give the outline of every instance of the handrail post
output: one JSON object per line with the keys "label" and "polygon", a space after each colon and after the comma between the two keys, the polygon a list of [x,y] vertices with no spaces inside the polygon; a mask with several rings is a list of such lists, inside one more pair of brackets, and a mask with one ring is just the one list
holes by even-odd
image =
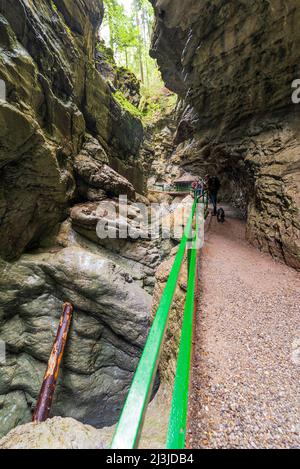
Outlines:
{"label": "handrail post", "polygon": [[187,278],[189,278],[190,267],[191,263],[191,259],[192,249],[188,247],[187,252]]}
{"label": "handrail post", "polygon": [[[195,240],[195,236],[196,236],[193,232],[193,224],[191,224],[189,234],[188,232],[187,247],[187,280],[189,279],[190,269],[191,264],[192,256],[193,245]],[[197,212],[197,208],[200,201],[201,196],[198,195],[197,190],[194,191],[194,196],[195,204],[196,208],[195,213]]]}
{"label": "handrail post", "polygon": [[190,271],[191,259],[192,253],[193,235],[193,229],[192,224],[191,226],[187,241],[187,279],[188,281]]}
{"label": "handrail post", "polygon": [[48,419],[50,412],[58,378],[60,366],[62,360],[70,326],[74,306],[69,303],[65,303],[62,315],[61,316],[56,338],[51,353],[46,372],[43,381],[36,407],[33,416],[33,422],[40,423]]}

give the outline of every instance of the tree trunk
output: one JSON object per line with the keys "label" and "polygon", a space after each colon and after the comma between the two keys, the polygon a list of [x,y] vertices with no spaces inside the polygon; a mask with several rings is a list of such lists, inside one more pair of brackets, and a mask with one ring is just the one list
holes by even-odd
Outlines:
{"label": "tree trunk", "polygon": [[73,312],[73,305],[66,303],[61,317],[55,341],[52,350],[45,375],[43,381],[36,407],[33,416],[33,421],[38,423],[43,422],[48,419],[50,412],[58,378],[60,366],[63,356]]}
{"label": "tree trunk", "polygon": [[[142,22],[143,38],[145,46],[147,46],[148,48],[147,33],[147,22],[145,9],[143,6],[142,11]],[[149,74],[148,59],[146,56],[145,60],[146,78],[146,83],[149,88]]]}
{"label": "tree trunk", "polygon": [[141,80],[143,84],[144,82],[144,71],[143,66],[142,49],[142,45],[141,40],[142,42],[141,33],[141,27],[139,15],[137,9],[136,11],[136,21],[139,32],[138,41],[138,52],[140,69]]}

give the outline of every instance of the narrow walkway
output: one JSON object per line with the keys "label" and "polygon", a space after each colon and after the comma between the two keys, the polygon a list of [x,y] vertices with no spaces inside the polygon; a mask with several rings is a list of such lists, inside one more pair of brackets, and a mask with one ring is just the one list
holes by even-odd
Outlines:
{"label": "narrow walkway", "polygon": [[300,275],[294,270],[274,261],[245,242],[245,224],[236,218],[227,218],[225,225],[219,225],[214,218],[202,255],[200,303],[196,321],[192,386],[190,397],[190,423],[188,439],[190,448],[300,448]]}

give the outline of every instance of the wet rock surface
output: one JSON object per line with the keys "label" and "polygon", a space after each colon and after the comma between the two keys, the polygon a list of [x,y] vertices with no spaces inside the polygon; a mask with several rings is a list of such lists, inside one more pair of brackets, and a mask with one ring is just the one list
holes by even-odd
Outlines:
{"label": "wet rock surface", "polygon": [[71,211],[71,221],[73,230],[99,246],[116,255],[124,260],[129,261],[129,271],[131,265],[138,267],[139,274],[133,276],[135,280],[142,281],[142,285],[148,292],[152,293],[155,281],[155,274],[156,270],[161,263],[170,253],[177,241],[169,238],[163,239],[160,235],[152,236],[152,232],[148,223],[142,223],[148,221],[148,211],[142,214],[138,205],[132,204],[126,207],[126,212],[119,214],[119,206],[117,200],[106,200],[102,202],[81,204],[74,206]]}
{"label": "wet rock surface", "polygon": [[[31,423],[17,427],[0,440],[0,449],[110,449],[112,440],[116,426],[108,427],[99,430],[91,426],[83,424],[71,418],[55,417],[41,424],[35,424]],[[168,426],[171,401],[171,389],[167,386],[161,386],[154,400],[150,402],[147,413],[139,446],[139,449],[164,449],[167,435]]]}
{"label": "wet rock surface", "polygon": [[103,193],[107,196],[116,196],[121,195],[129,197],[129,199],[134,200],[135,198],[135,191],[133,185],[125,178],[112,169],[109,165],[109,159],[106,153],[97,140],[90,137],[87,137],[86,141],[80,153],[74,158],[74,168],[77,179],[78,186],[80,194],[84,198],[97,200],[97,194],[99,199],[103,198]]}
{"label": "wet rock surface", "polygon": [[56,252],[22,256],[20,260],[14,263],[1,262],[1,287],[0,314],[1,340],[5,341],[7,350],[6,363],[1,365],[0,396],[1,403],[0,418],[2,435],[18,424],[30,421],[31,411],[36,401],[57,329],[63,302],[68,300],[73,302],[75,311],[53,407],[52,415],[69,416],[98,427],[113,424],[119,414],[145,341],[150,320],[151,296],[135,283],[127,272],[111,260],[82,248],[73,246]]}
{"label": "wet rock surface", "polygon": [[157,18],[151,54],[157,59],[166,84],[172,90],[179,94],[183,101],[176,138],[178,147],[172,158],[184,169],[204,175],[208,172],[218,173],[222,181],[222,196],[225,201],[230,201],[240,208],[248,219],[248,239],[263,250],[283,259],[293,267],[300,268],[299,201],[300,186],[299,147],[299,106],[292,104],[292,82],[300,76],[299,64],[300,38],[296,25],[300,17],[300,9],[297,1],[256,2],[215,0],[199,2],[195,0],[152,0]]}

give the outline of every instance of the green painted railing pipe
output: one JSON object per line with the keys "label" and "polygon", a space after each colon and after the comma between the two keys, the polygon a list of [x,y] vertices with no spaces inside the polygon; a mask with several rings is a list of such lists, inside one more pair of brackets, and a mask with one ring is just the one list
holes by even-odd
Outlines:
{"label": "green painted railing pipe", "polygon": [[173,299],[177,284],[178,277],[180,272],[185,253],[186,246],[192,226],[197,203],[195,200],[180,246],[171,271],[146,343],[121,415],[113,440],[111,449],[132,449],[137,448],[139,442],[144,419],[153,388],[153,385],[156,374],[168,320],[169,312]]}
{"label": "green painted railing pipe", "polygon": [[[187,424],[189,392],[192,346],[193,334],[193,325],[196,302],[195,296],[197,291],[198,271],[197,261],[198,259],[198,247],[199,221],[196,213],[196,229],[194,242],[195,242],[194,248],[188,251],[188,287],[183,319],[182,330],[173,393],[166,448],[169,449],[185,449]],[[209,214],[209,197],[206,191],[199,200],[204,204],[204,217],[206,221]]]}
{"label": "green painted railing pipe", "polygon": [[188,258],[189,267],[188,268],[188,287],[184,312],[181,337],[175,378],[170,417],[168,431],[166,449],[184,449],[185,447],[189,392],[190,374],[192,349],[193,329],[193,325],[195,306],[195,298],[197,283],[197,265],[198,251],[197,247],[198,237],[198,221],[196,216],[196,230],[194,242],[194,246],[190,251]]}

